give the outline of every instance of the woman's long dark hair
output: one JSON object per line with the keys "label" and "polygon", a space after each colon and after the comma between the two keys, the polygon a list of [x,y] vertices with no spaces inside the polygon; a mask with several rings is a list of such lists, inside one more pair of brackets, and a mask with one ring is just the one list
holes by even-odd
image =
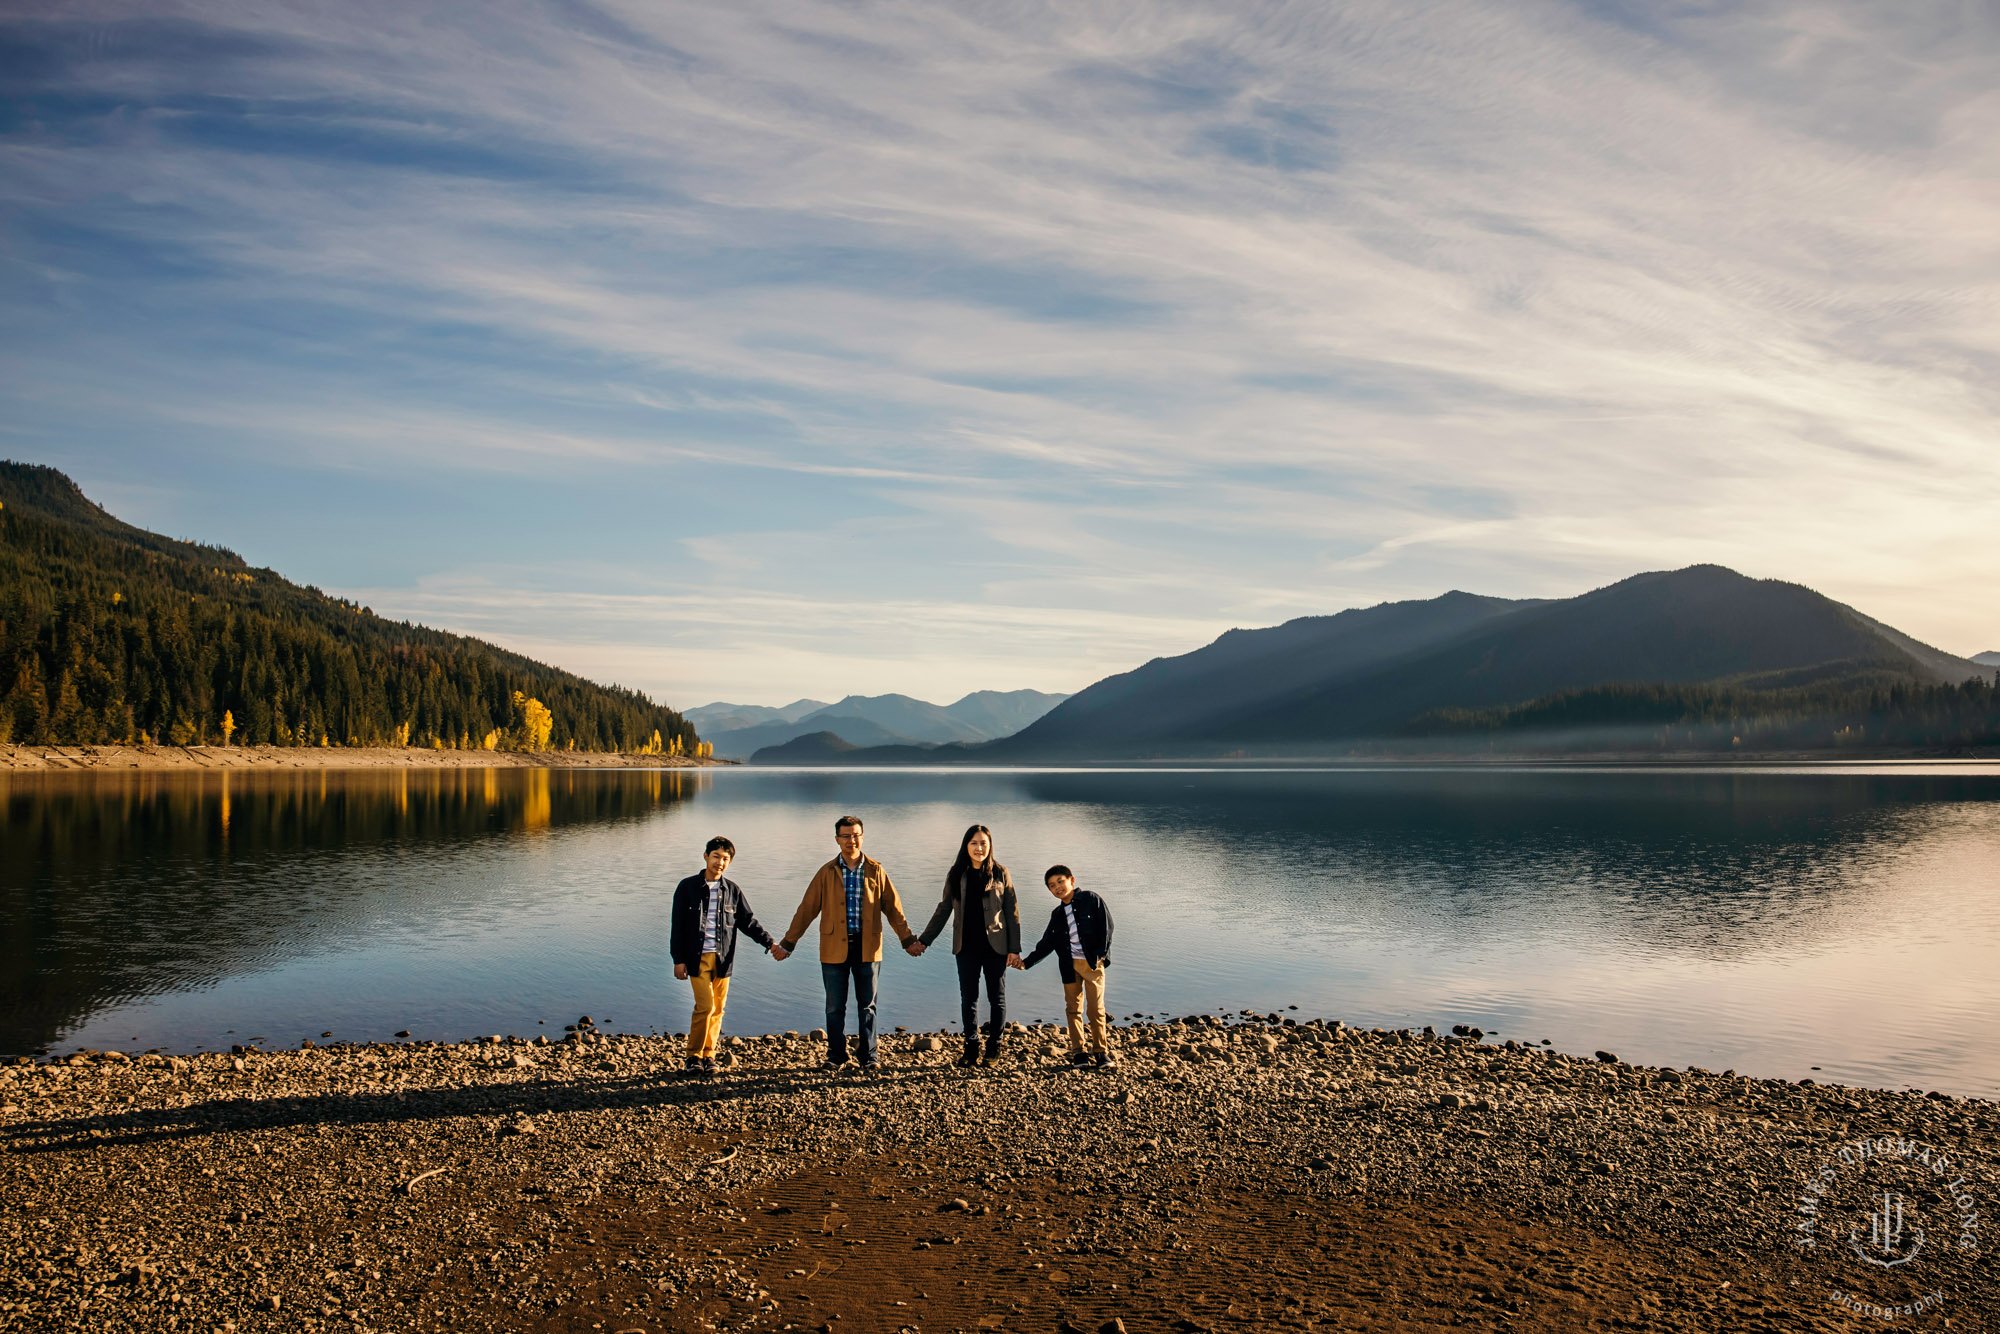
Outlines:
{"label": "woman's long dark hair", "polygon": [[964,878],[975,870],[968,851],[970,842],[975,835],[986,834],[989,840],[989,850],[983,871],[989,880],[998,868],[997,856],[991,832],[985,825],[973,824],[965,832],[961,841],[961,846],[948,876],[949,882],[962,889],[966,882]]}

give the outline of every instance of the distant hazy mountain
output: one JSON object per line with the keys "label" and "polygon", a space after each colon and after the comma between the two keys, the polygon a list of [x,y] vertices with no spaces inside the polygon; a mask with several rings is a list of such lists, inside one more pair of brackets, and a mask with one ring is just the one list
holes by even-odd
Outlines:
{"label": "distant hazy mountain", "polygon": [[1009,692],[977,691],[946,707],[894,693],[875,697],[849,696],[831,705],[821,705],[789,719],[769,717],[743,727],[721,728],[715,720],[750,712],[755,706],[707,705],[690,713],[708,720],[696,723],[721,758],[746,759],[759,751],[814,732],[831,731],[853,746],[911,745],[915,746],[981,742],[1013,734],[1059,704],[1068,696],[1024,690]]}
{"label": "distant hazy mountain", "polygon": [[819,763],[838,760],[858,748],[831,731],[818,731],[795,737],[783,743],[762,748],[754,753],[754,762],[761,764],[782,764]]}
{"label": "distant hazy mountain", "polygon": [[1568,600],[1517,602],[1451,592],[1431,601],[1389,604],[1252,631],[1232,631],[1203,649],[1103,680],[1074,696],[1013,737],[976,750],[981,761],[1222,753],[1243,748],[1275,754],[1360,738],[1394,736],[1421,714],[1507,705],[1612,683],[1721,683],[1764,691],[1811,686],[1860,690],[1873,685],[1954,683],[1991,674],[1974,662],[1941,652],[1800,585],[1745,577],[1721,567],[1699,566],[1673,572],[1644,574]]}
{"label": "distant hazy mountain", "polygon": [[908,739],[865,717],[827,709],[797,722],[774,722],[715,735],[716,753],[723,758],[744,759],[761,749],[786,743],[798,737],[822,731],[836,732],[852,746],[865,747],[909,744]]}
{"label": "distant hazy mountain", "polygon": [[1064,694],[1052,694],[1029,690],[1017,690],[1012,692],[979,691],[969,694],[945,709],[953,717],[975,728],[980,734],[977,739],[983,740],[1011,735],[1030,725],[1070,697]]}
{"label": "distant hazy mountain", "polygon": [[844,765],[852,763],[852,757],[862,755],[871,764],[913,764],[934,762],[942,756],[960,756],[979,748],[958,742],[941,745],[893,745],[856,748],[831,731],[821,731],[794,738],[782,744],[761,748],[748,757],[750,763],[758,765]]}
{"label": "distant hazy mountain", "polygon": [[2000,668],[2000,650],[1983,652],[1973,655],[1970,661],[1991,667]]}
{"label": "distant hazy mountain", "polygon": [[700,729],[704,737],[772,722],[788,723],[827,707],[823,701],[802,699],[780,708],[716,702],[685,711],[684,715]]}

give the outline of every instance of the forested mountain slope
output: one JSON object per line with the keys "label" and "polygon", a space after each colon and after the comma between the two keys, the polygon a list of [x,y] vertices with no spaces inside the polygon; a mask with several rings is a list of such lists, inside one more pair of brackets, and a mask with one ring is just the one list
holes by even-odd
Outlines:
{"label": "forested mountain slope", "polygon": [[0,743],[85,744],[149,740],[165,743],[494,746],[601,751],[694,750],[697,734],[680,714],[628,689],[602,686],[482,641],[379,617],[367,608],[290,582],[270,569],[253,569],[228,549],[166,538],[125,524],[88,500],[69,478],[51,467],[0,462]]}

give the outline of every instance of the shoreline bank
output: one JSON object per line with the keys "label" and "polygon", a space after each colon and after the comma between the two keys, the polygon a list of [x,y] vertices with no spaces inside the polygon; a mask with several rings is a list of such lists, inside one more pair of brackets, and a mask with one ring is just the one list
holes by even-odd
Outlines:
{"label": "shoreline bank", "polygon": [[[1471,1039],[1291,1023],[1276,1015],[1121,1025],[1115,1071],[1070,1068],[1053,1026],[1016,1029],[995,1068],[961,1072],[938,1034],[886,1034],[881,1075],[813,1071],[821,1044],[794,1034],[726,1038],[718,1077],[685,1078],[677,1039],[580,1033],[562,1042],[394,1043],[193,1056],[94,1057],[0,1068],[0,1328],[124,1330],[867,1330],[1588,1329],[1830,1331],[1856,1327],[1827,1297],[1821,1260],[1793,1247],[1798,1202],[1823,1162],[1858,1137],[1896,1135],[1938,1146],[1971,1194],[1993,1201],[2000,1112],[1993,1102],[1641,1067]],[[1940,1249],[1923,1283],[1943,1300],[1917,1327],[1978,1327],[2000,1312],[1990,1265]],[[1865,1271],[1847,1289],[1887,1300],[1897,1279]]]}
{"label": "shoreline bank", "polygon": [[1978,748],[1959,754],[1923,750],[1755,752],[1686,752],[1529,751],[1481,753],[1456,752],[1306,756],[1288,755],[1107,758],[1083,759],[1052,757],[1042,760],[1004,761],[906,756],[891,760],[873,760],[860,751],[819,761],[798,759],[758,761],[754,757],[738,762],[760,769],[822,769],[995,770],[1212,770],[1217,772],[1267,770],[1442,768],[1452,769],[1575,768],[1640,769],[1811,767],[1833,768],[1895,766],[1918,771],[1935,767],[2000,764],[2000,749]]}
{"label": "shoreline bank", "polygon": [[734,761],[698,757],[562,751],[518,752],[381,747],[66,746],[0,745],[0,770],[62,772],[93,771],[109,772],[150,771],[531,768],[696,768],[734,765]]}

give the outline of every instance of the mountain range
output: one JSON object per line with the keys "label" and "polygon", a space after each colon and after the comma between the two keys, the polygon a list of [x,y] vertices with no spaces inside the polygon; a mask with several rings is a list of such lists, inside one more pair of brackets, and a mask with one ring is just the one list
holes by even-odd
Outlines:
{"label": "mountain range", "polygon": [[1572,598],[1515,600],[1455,592],[1226,633],[1205,647],[1106,678],[1075,695],[980,691],[943,706],[896,694],[769,707],[715,703],[681,715],[634,691],[597,684],[482,641],[375,616],[369,608],[296,584],[225,549],[151,534],[108,515],[57,470],[0,462],[0,743],[268,743],[689,752],[704,732],[720,755],[778,763],[1042,762],[1488,750],[1540,747],[1722,750],[1860,748],[1956,753],[2000,744],[2000,651],[1956,658],[1797,583],[1753,579],[1713,564],[1638,575]]}
{"label": "mountain range", "polygon": [[1066,695],[1018,689],[1010,692],[976,691],[949,705],[936,705],[904,695],[848,696],[832,705],[804,698],[781,708],[714,703],[688,710],[685,715],[713,745],[721,758],[748,758],[759,750],[818,733],[829,733],[850,749],[894,746],[919,747],[983,742],[1016,733],[1067,699]]}
{"label": "mountain range", "polygon": [[[1015,734],[987,744],[953,746],[928,757],[993,763],[1347,753],[1374,742],[1520,730],[1542,719],[1585,716],[1659,729],[1723,728],[1746,708],[1793,719],[1851,714],[1907,693],[1977,682],[1990,693],[1994,666],[1942,652],[1799,584],[1749,578],[1717,565],[1641,575],[1568,599],[1510,600],[1460,592],[1300,619],[1267,629],[1233,630],[1200,649],[1107,678],[1072,696]],[[907,762],[906,748],[838,751],[841,763]],[[813,762],[805,748],[755,757],[762,762]],[[1956,719],[1958,702],[1940,704]]]}

